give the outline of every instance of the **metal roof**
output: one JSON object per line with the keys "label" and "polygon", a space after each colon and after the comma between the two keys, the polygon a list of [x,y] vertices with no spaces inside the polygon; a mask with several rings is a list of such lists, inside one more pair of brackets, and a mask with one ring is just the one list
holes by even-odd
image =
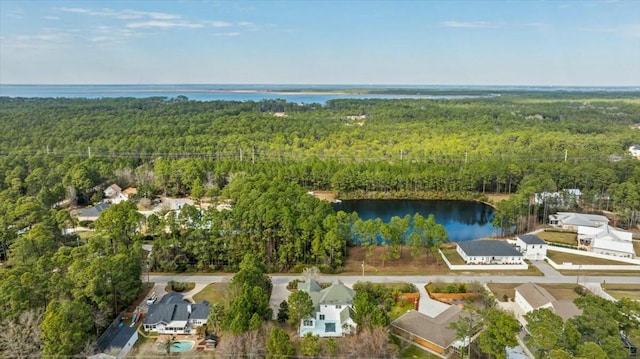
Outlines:
{"label": "metal roof", "polygon": [[496,256],[503,257],[507,256],[516,257],[521,257],[522,255],[520,252],[510,245],[502,241],[496,240],[474,240],[472,241],[458,242],[457,244],[464,252],[468,256]]}

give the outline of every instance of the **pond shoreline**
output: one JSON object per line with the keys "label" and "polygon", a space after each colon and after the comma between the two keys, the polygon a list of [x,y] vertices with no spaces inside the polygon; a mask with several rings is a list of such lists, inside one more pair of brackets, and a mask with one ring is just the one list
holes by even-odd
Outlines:
{"label": "pond shoreline", "polygon": [[388,192],[366,191],[345,192],[331,191],[314,191],[308,192],[321,200],[326,200],[334,203],[339,201],[348,200],[376,199],[385,200],[451,200],[470,201],[482,203],[495,209],[496,203],[508,198],[510,194],[494,193],[462,192],[410,191],[412,192],[402,191],[392,191]]}

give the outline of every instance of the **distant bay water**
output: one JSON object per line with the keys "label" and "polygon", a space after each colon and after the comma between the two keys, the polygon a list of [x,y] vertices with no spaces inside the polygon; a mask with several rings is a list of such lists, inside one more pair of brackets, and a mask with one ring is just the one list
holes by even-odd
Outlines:
{"label": "distant bay water", "polygon": [[[191,100],[208,101],[220,100],[237,101],[254,101],[282,99],[294,103],[324,103],[333,99],[399,99],[403,98],[424,99],[454,99],[498,96],[501,91],[551,91],[555,90],[574,91],[623,91],[636,90],[632,88],[536,87],[520,87],[442,86],[327,85],[165,85],[20,85],[0,84],[0,97],[49,98],[110,98],[131,97],[136,98],[159,97],[175,98],[179,96],[185,96]],[[351,89],[357,89],[377,91],[396,89],[402,94],[391,94],[361,93],[349,91]],[[433,91],[436,94],[411,94],[412,90]],[[453,94],[446,94],[447,90]]]}

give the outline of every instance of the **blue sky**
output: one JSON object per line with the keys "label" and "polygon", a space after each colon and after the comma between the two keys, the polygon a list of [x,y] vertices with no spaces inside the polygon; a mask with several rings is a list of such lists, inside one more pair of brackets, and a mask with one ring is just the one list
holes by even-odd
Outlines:
{"label": "blue sky", "polygon": [[56,1],[0,0],[0,83],[58,83],[62,84],[131,83],[194,83],[377,84],[527,85],[584,86],[640,86],[640,1],[618,1],[614,0],[526,1],[268,1]]}

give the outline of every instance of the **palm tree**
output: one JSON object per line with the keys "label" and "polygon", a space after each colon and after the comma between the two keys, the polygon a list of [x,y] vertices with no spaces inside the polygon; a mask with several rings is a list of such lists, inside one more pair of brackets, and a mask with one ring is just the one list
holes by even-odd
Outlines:
{"label": "palm tree", "polygon": [[171,347],[175,344],[177,343],[176,339],[177,338],[173,335],[165,337],[162,341],[161,346],[163,346],[166,351],[166,354],[171,354]]}

